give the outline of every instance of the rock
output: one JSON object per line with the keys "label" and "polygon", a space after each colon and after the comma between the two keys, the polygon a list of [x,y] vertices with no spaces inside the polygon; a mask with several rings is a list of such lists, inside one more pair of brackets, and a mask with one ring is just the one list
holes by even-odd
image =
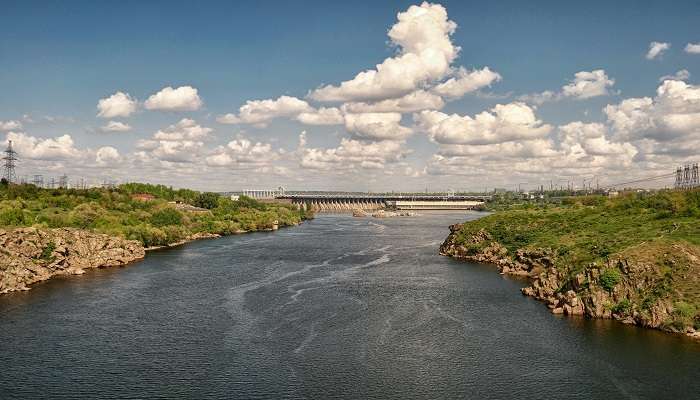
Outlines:
{"label": "rock", "polygon": [[71,228],[48,229],[26,228],[20,228],[11,230],[0,230],[0,264],[0,294],[18,290],[29,290],[28,285],[45,280],[57,275],[79,275],[85,273],[86,269],[93,268],[124,265],[144,257],[144,248],[139,242]]}

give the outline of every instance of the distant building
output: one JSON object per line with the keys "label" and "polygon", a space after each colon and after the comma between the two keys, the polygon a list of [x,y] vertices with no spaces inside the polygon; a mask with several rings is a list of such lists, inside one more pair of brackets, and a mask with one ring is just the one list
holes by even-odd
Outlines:
{"label": "distant building", "polygon": [[238,201],[240,199],[240,195],[231,195],[230,198],[233,201]]}
{"label": "distant building", "polygon": [[135,193],[137,194],[132,194],[131,198],[134,200],[146,202],[147,201],[151,201],[155,199],[156,198],[154,195],[146,193]]}

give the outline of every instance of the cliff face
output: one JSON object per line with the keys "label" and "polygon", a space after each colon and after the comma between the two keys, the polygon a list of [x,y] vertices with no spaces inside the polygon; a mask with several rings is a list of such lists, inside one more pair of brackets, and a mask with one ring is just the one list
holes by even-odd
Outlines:
{"label": "cliff face", "polygon": [[[679,244],[665,245],[650,243],[645,248],[611,256],[603,265],[593,263],[576,271],[558,261],[555,254],[547,249],[519,249],[511,256],[506,248],[492,240],[488,232],[482,230],[465,238],[460,232],[463,225],[457,224],[450,227],[451,232],[440,248],[440,254],[467,261],[493,264],[504,274],[527,276],[530,280],[530,286],[523,288],[521,293],[545,302],[553,314],[582,315],[593,318],[612,318],[624,323],[686,334],[700,339],[700,331],[696,331],[698,321],[683,315],[679,293],[683,292],[683,285],[699,288],[700,258],[692,249]],[[659,268],[659,257],[668,268]]]}
{"label": "cliff face", "polygon": [[59,275],[83,274],[85,269],[123,265],[143,258],[145,254],[143,246],[138,242],[82,230],[66,228],[56,229],[19,228],[11,230],[0,230],[0,294],[18,290],[28,290],[31,284]]}

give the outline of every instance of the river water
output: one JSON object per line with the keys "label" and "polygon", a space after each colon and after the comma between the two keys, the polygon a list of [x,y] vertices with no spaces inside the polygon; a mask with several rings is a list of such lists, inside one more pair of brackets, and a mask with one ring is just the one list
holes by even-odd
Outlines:
{"label": "river water", "polygon": [[78,277],[59,278],[36,286],[29,292],[0,296],[0,398],[170,398],[293,399],[466,398],[481,399],[698,398],[700,394],[700,344],[687,338],[626,326],[619,323],[553,316],[542,304],[518,293],[525,282],[499,275],[493,267],[459,262],[437,255],[439,244],[447,236],[449,224],[480,216],[453,212],[382,220],[326,214],[300,226],[269,233],[256,233],[190,243],[179,248],[149,253],[145,261],[125,267],[97,270]]}

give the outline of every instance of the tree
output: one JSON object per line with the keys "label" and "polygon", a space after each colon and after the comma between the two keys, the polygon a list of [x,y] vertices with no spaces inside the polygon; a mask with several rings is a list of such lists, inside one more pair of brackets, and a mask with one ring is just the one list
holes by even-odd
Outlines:
{"label": "tree", "polygon": [[220,196],[218,194],[211,192],[202,192],[195,198],[194,203],[195,206],[208,209],[212,209],[218,206]]}

